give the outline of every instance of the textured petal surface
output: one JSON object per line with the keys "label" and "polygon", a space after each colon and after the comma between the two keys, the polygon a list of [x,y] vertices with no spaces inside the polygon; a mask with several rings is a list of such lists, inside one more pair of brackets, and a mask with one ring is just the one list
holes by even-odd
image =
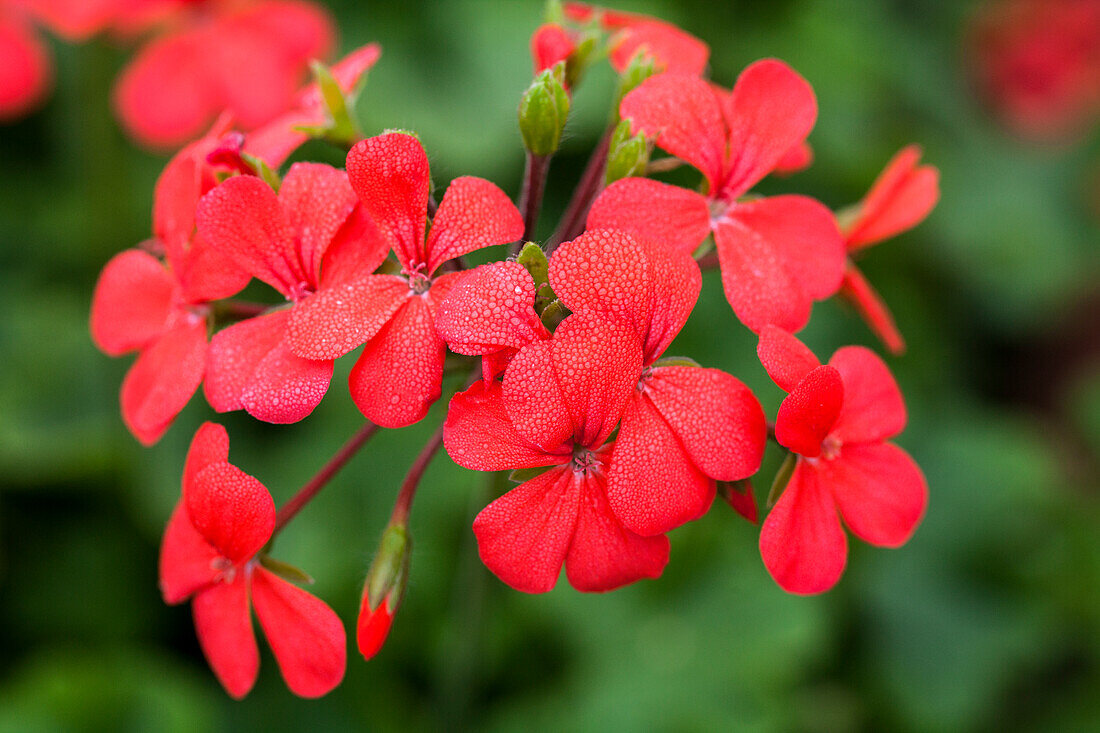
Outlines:
{"label": "textured petal surface", "polygon": [[722,110],[706,82],[693,75],[666,73],[651,77],[625,96],[620,105],[621,118],[631,120],[633,132],[656,138],[656,144],[669,153],[695,166],[706,176],[712,193],[716,193],[722,185],[726,158],[727,132]]}
{"label": "textured petal surface", "polygon": [[878,292],[874,289],[860,270],[853,264],[849,263],[846,268],[840,292],[845,299],[853,305],[870,328],[889,350],[892,354],[899,355],[905,352],[905,342],[897,327],[894,318]]}
{"label": "textured petal surface", "polygon": [[378,269],[389,253],[390,247],[388,240],[384,237],[362,206],[356,206],[336,235],[326,251],[323,260],[320,281],[321,289],[328,288],[357,281]]}
{"label": "textured petal surface", "polygon": [[708,510],[715,496],[715,483],[698,469],[666,421],[644,394],[636,393],[628,404],[614,446],[607,477],[606,500],[620,523],[628,530],[644,536],[659,535],[700,517]]}
{"label": "textured petal surface", "polygon": [[226,558],[235,563],[245,562],[257,553],[270,538],[275,522],[275,506],[269,491],[261,482],[229,463],[214,463],[201,470],[185,488],[183,499],[192,523],[202,536]]}
{"label": "textured petal surface", "polygon": [[732,376],[719,370],[694,367],[673,366],[653,368],[644,379],[645,391],[663,418],[670,426],[696,466],[705,474],[715,479],[730,481],[749,477],[759,469],[766,442],[765,416],[759,403],[749,388]]}
{"label": "textured petal surface", "polygon": [[366,346],[352,370],[348,381],[352,398],[365,417],[383,427],[394,428],[413,424],[424,417],[432,403],[440,397],[442,373],[445,356],[445,344],[436,332],[429,304],[422,296],[407,299],[390,320]]}
{"label": "textured petal surface", "polygon": [[734,219],[724,219],[715,226],[714,235],[720,262],[723,287],[728,301],[741,322],[751,330],[758,333],[765,325],[774,325],[789,331],[798,331],[809,319],[812,301],[787,269],[785,259],[764,236]]}
{"label": "textured petal surface", "polygon": [[454,462],[472,470],[493,471],[552,465],[568,461],[572,455],[567,451],[557,455],[545,452],[521,436],[512,424],[505,409],[501,385],[497,382],[487,382],[480,380],[464,392],[458,393],[451,399],[444,427],[443,441],[448,453]]}
{"label": "textured petal surface", "polygon": [[847,540],[838,517],[831,492],[824,486],[812,467],[800,460],[785,491],[764,522],[761,532],[759,544],[765,567],[780,587],[791,593],[806,595],[824,592],[834,586],[843,572],[847,558]]}
{"label": "textured petal surface", "polygon": [[327,250],[357,204],[357,199],[344,172],[323,164],[300,162],[293,164],[284,178],[278,194],[279,202],[286,213],[290,229],[295,241],[294,255],[297,261],[296,271],[308,282],[315,285],[320,281],[321,262]]}
{"label": "textured petal surface", "polygon": [[261,567],[256,567],[252,580],[252,601],[259,621],[289,689],[299,696],[309,698],[320,697],[335,688],[343,678],[346,667],[346,637],[341,621],[329,606],[315,596],[293,585]]}
{"label": "textured petal surface", "polygon": [[219,557],[218,553],[193,526],[181,500],[176,506],[169,520],[161,543],[159,561],[159,586],[165,602],[171,605],[180,603],[215,580],[217,574],[212,564]]}
{"label": "textured petal surface", "polygon": [[294,423],[307,417],[318,405],[328,390],[334,368],[333,360],[311,360],[296,356],[284,338],[271,349],[256,366],[240,397],[242,406],[253,417],[268,422],[282,424]]}
{"label": "textured petal surface", "polygon": [[891,443],[844,446],[840,456],[834,460],[820,462],[817,468],[821,482],[831,490],[845,522],[855,535],[872,544],[896,548],[909,540],[924,514],[928,499],[927,483],[919,467],[905,451]]}
{"label": "textured petal surface", "polygon": [[455,353],[471,355],[488,355],[504,349],[518,349],[534,341],[551,337],[534,310],[536,290],[529,272],[517,262],[496,262],[478,267],[462,276],[440,305],[436,325],[438,331]]}
{"label": "textured petal surface", "polygon": [[816,121],[817,111],[816,97],[809,83],[783,62],[773,59],[763,59],[748,66],[737,79],[730,100],[729,168],[721,196],[729,202],[744,193],[773,169],[790,149],[805,140]]}
{"label": "textured petal surface", "polygon": [[198,429],[192,439],[186,458],[183,472],[182,485],[184,489],[192,483],[199,472],[211,464],[228,462],[229,456],[229,438],[226,429],[221,425],[210,422],[204,422]]}
{"label": "textured petal surface", "polygon": [[347,171],[350,181],[362,204],[387,238],[403,266],[411,270],[421,265],[428,266],[424,238],[430,177],[427,155],[419,141],[411,135],[403,133],[388,133],[361,141],[347,155]]}
{"label": "textured petal surface", "polygon": [[796,337],[784,330],[774,326],[766,326],[760,330],[757,351],[759,359],[772,380],[782,389],[787,392],[793,391],[801,380],[812,371],[821,365],[816,356]]}
{"label": "textured petal surface", "polygon": [[825,365],[814,369],[788,395],[781,404],[776,418],[775,433],[777,442],[795,452],[808,457],[818,456],[822,450],[822,442],[838,422],[846,392],[840,372],[832,366]]}
{"label": "textured petal surface", "polygon": [[280,310],[269,314],[245,320],[221,330],[212,337],[208,351],[204,392],[209,405],[218,412],[225,412],[244,408],[242,397],[259,363],[284,340],[290,311]]}
{"label": "textured petal surface", "polygon": [[598,592],[612,590],[640,579],[659,577],[669,559],[669,542],[666,536],[643,537],[625,528],[618,520],[608,504],[603,477],[590,475],[579,477],[573,481],[581,483],[579,512],[573,538],[566,561],[567,576],[571,585],[579,591]]}
{"label": "textured petal surface", "polygon": [[553,349],[549,341],[539,341],[526,346],[517,353],[503,378],[503,397],[509,418],[519,434],[545,451],[560,453],[571,450],[574,427],[554,366]]}
{"label": "textured petal surface", "polygon": [[896,154],[876,180],[860,205],[859,214],[847,231],[848,246],[850,250],[858,249],[894,236],[919,224],[934,208],[939,198],[939,171],[933,166],[918,166],[922,150],[917,146],[908,146]]}
{"label": "textured petal surface", "polygon": [[167,327],[172,308],[176,286],[173,277],[158,260],[144,251],[131,249],[115,255],[104,267],[96,283],[91,307],[90,326],[92,338],[98,348],[113,356],[144,347],[156,340]]}
{"label": "textured petal surface", "polygon": [[432,274],[444,262],[484,247],[508,243],[520,239],[524,230],[523,217],[507,195],[498,186],[482,178],[464,176],[453,180],[441,200],[427,239],[427,274]]}
{"label": "textured petal surface", "polygon": [[698,76],[705,70],[709,56],[709,47],[703,41],[668,23],[649,19],[632,23],[617,34],[610,42],[609,60],[614,69],[621,73],[628,67],[632,58],[640,51],[653,58],[657,70]]}
{"label": "textured petal surface", "polygon": [[517,590],[530,593],[541,593],[553,589],[569,551],[580,508],[581,482],[572,471],[562,468],[548,471],[518,486],[490,504],[476,516],[473,527],[482,561],[501,580]]}
{"label": "textured petal surface", "polygon": [[903,430],[907,420],[907,414],[901,391],[885,363],[874,352],[864,347],[850,346],[838,349],[828,363],[840,373],[844,386],[844,403],[834,429],[835,436],[845,443],[878,442],[893,437]]}
{"label": "textured petal surface", "polygon": [[586,224],[588,229],[619,229],[636,237],[670,249],[692,253],[710,234],[710,216],[706,198],[696,192],[651,179],[629,177],[615,182],[600,193],[589,211]]}
{"label": "textured petal surface", "polygon": [[141,353],[123,380],[120,395],[122,416],[127,426],[137,439],[146,445],[151,445],[159,439],[186,404],[202,382],[205,367],[207,346],[205,320],[197,317],[186,316],[164,334],[152,345]]}
{"label": "textured petal surface", "polygon": [[352,282],[323,289],[297,304],[291,312],[288,329],[288,342],[294,353],[302,357],[312,359],[334,359],[342,356],[375,336],[409,298],[408,281],[401,277],[386,275],[368,275]]}
{"label": "textured petal surface", "polygon": [[259,653],[252,627],[247,580],[243,572],[238,572],[233,582],[215,584],[196,595],[192,602],[192,609],[198,640],[207,660],[219,681],[232,697],[240,699],[247,695],[255,682],[259,667]]}

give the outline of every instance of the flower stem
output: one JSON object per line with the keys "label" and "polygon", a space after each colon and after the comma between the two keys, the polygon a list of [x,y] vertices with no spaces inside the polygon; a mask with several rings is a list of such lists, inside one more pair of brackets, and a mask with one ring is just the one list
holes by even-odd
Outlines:
{"label": "flower stem", "polygon": [[402,484],[394,506],[390,521],[391,525],[407,523],[411,505],[420,481],[429,464],[442,445],[443,435],[443,428],[441,424],[422,449],[410,467]]}
{"label": "flower stem", "polygon": [[603,187],[603,180],[611,138],[615,127],[611,124],[605,132],[591,156],[569,203],[557,230],[547,244],[546,253],[550,254],[561,242],[573,239],[583,231],[585,218],[592,203]]}
{"label": "flower stem", "polygon": [[289,500],[277,511],[275,527],[272,534],[272,538],[304,508],[327,484],[335,475],[379,429],[378,425],[368,422],[356,432],[322,468]]}
{"label": "flower stem", "polygon": [[524,224],[524,234],[522,240],[513,244],[513,254],[517,254],[523,242],[533,240],[542,203],[543,196],[551,155],[537,155],[528,151],[526,157],[526,163],[523,184],[520,196],[519,208],[523,214]]}

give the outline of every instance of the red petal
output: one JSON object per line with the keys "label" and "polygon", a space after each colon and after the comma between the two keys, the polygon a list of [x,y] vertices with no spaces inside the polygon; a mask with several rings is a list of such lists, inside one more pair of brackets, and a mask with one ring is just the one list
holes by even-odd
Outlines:
{"label": "red petal", "polygon": [[198,532],[225,557],[237,564],[245,562],[254,556],[270,538],[275,524],[275,505],[270,493],[262,483],[230,463],[211,463],[197,474],[184,489],[183,499],[192,523]]}
{"label": "red petal", "polygon": [[13,7],[21,6],[35,16],[38,21],[59,36],[70,42],[81,41],[105,28],[108,24],[118,21],[121,8],[119,0],[24,0],[24,2],[6,3]]}
{"label": "red petal", "polygon": [[380,651],[390,631],[395,613],[389,609],[389,597],[384,598],[378,609],[372,611],[367,604],[367,594],[364,595],[357,624],[357,645],[361,654],[367,662]]}
{"label": "red petal", "polygon": [[429,305],[423,297],[409,297],[384,327],[367,344],[351,372],[349,382],[352,399],[366,418],[383,427],[394,428],[410,425],[423,418],[431,405],[440,397],[442,373],[445,356],[445,344],[436,332]]}
{"label": "red petal", "polygon": [[854,264],[848,263],[840,292],[858,311],[870,328],[894,355],[899,355],[905,352],[905,341],[898,330],[892,315],[882,299]]}
{"label": "red petal", "polygon": [[785,176],[799,172],[807,168],[812,164],[814,157],[813,149],[807,141],[802,141],[787,151],[776,164],[773,173]]}
{"label": "red petal", "polygon": [[250,129],[270,121],[292,106],[305,66],[305,59],[290,58],[277,40],[242,13],[219,18],[204,29],[203,48],[204,54],[194,66],[192,73],[199,75],[217,94],[218,107],[230,110],[244,129]]}
{"label": "red petal", "polygon": [[816,356],[796,337],[784,330],[774,326],[766,326],[760,330],[757,352],[762,365],[776,384],[786,392],[792,392],[809,373],[821,365]]}
{"label": "red petal", "polygon": [[758,332],[767,325],[775,325],[789,331],[799,330],[809,319],[812,301],[787,269],[785,259],[779,251],[758,232],[754,231],[735,219],[725,219],[716,225],[714,232],[726,297],[738,318],[751,330]]}
{"label": "red petal", "polygon": [[429,232],[426,247],[428,255],[427,274],[432,274],[443,262],[485,247],[508,243],[519,239],[524,233],[523,217],[507,195],[492,182],[476,177],[464,176],[453,180],[443,196]]}
{"label": "red petal", "polygon": [[808,82],[783,62],[773,59],[763,59],[748,66],[739,76],[730,99],[729,117],[731,125],[729,140],[730,160],[727,177],[721,193],[723,200],[732,201],[747,191],[774,168],[790,149],[805,140],[816,121],[817,105],[814,93]]}
{"label": "red petal", "polygon": [[631,177],[617,181],[600,193],[589,211],[586,224],[588,229],[619,229],[642,240],[690,254],[706,239],[710,232],[710,216],[707,201],[703,196],[693,191],[650,179]]}
{"label": "red petal", "polygon": [[505,349],[519,349],[531,342],[551,337],[534,309],[536,290],[531,276],[521,264],[513,262],[496,262],[481,266],[463,275],[440,305],[436,325],[438,331],[455,353],[471,355],[489,355]]}
{"label": "red petal", "polygon": [[41,101],[52,82],[52,71],[50,58],[45,47],[30,25],[12,13],[0,9],[0,120],[10,120],[20,117],[31,110]]}
{"label": "red petal", "polygon": [[257,176],[237,176],[227,180],[205,195],[198,204],[196,219],[199,232],[206,241],[256,277],[271,285],[288,297],[307,281],[307,275],[298,258],[287,214],[274,191]]}
{"label": "red petal", "polygon": [[555,23],[549,23],[541,26],[535,31],[530,40],[530,50],[533,61],[535,74],[551,67],[561,61],[565,61],[576,48],[574,41],[568,33],[559,25]]}
{"label": "red petal", "polygon": [[340,357],[373,338],[401,306],[409,300],[410,292],[408,281],[403,278],[389,275],[367,275],[354,282],[323,289],[297,304],[291,311],[288,333],[288,342],[294,353],[304,358],[317,359],[334,359]]}
{"label": "red petal", "polygon": [[663,418],[668,423],[694,463],[703,473],[714,479],[730,481],[749,477],[759,469],[766,442],[765,416],[759,403],[749,388],[731,375],[716,369],[674,366],[653,368],[644,380],[645,392]]}
{"label": "red petal", "polygon": [[218,583],[200,592],[192,601],[192,610],[199,643],[218,680],[232,697],[239,700],[248,694],[255,682],[259,666],[259,654],[252,628],[248,596],[248,586],[245,573],[238,571],[232,583]]}
{"label": "red petal", "polygon": [[139,441],[147,446],[157,442],[203,381],[207,347],[205,319],[187,316],[141,353],[125,377],[120,392],[121,412],[126,425]]}
{"label": "red petal", "polygon": [[182,485],[184,491],[194,480],[198,473],[211,464],[228,462],[229,452],[229,440],[227,431],[223,426],[210,422],[204,422],[199,428],[192,439],[186,458],[183,472]]}
{"label": "red petal", "polygon": [[199,235],[195,234],[186,251],[177,271],[177,275],[185,300],[190,303],[203,303],[233,296],[245,287],[251,279],[251,275],[225,254],[211,246]]}
{"label": "red petal", "polygon": [[644,578],[659,577],[669,559],[669,542],[666,536],[643,537],[625,528],[618,520],[608,504],[603,477],[589,475],[579,476],[573,480],[581,483],[579,514],[566,562],[566,570],[570,584],[579,591],[600,592],[611,590]]}
{"label": "red petal", "polygon": [[872,351],[863,347],[851,346],[838,349],[828,363],[839,372],[844,384],[844,403],[833,432],[844,443],[878,442],[893,437],[903,430],[907,420],[906,408],[900,389],[885,363]]}
{"label": "red petal", "polygon": [[261,31],[263,35],[276,42],[281,53],[304,64],[312,59],[323,59],[327,57],[335,45],[335,34],[334,21],[326,9],[316,3],[291,0],[270,0],[260,4],[242,15],[249,25]]}
{"label": "red petal", "polygon": [[304,359],[294,354],[285,339],[272,349],[257,365],[241,395],[242,406],[250,415],[265,422],[287,424],[299,421],[310,415],[323,398],[330,384],[334,368],[333,360],[314,360]]}
{"label": "red petal", "polygon": [[606,500],[618,521],[628,530],[643,536],[660,535],[701,516],[708,510],[715,496],[715,483],[698,469],[672,430],[648,398],[639,392],[628,404],[614,446],[607,477]]}
{"label": "red petal", "polygon": [[427,265],[424,237],[430,178],[428,159],[420,142],[409,133],[388,133],[361,141],[347,155],[347,170],[350,181],[362,204],[382,232],[387,237],[403,266],[411,270],[420,265]]}
{"label": "red petal", "polygon": [[746,490],[742,493],[733,485],[720,492],[734,510],[752,524],[758,524],[758,509],[752,484],[745,480]]}
{"label": "red petal", "polygon": [[141,250],[126,250],[116,255],[106,264],[97,281],[92,302],[90,324],[92,339],[101,350],[113,356],[144,347],[156,340],[166,330],[174,301],[176,284],[172,276],[156,258]]}
{"label": "red petal", "polygon": [[919,224],[933,209],[939,198],[939,172],[934,166],[917,166],[922,150],[917,146],[908,146],[896,154],[873,184],[869,192],[860,205],[859,214],[847,232],[848,249],[856,250],[894,236]]}
{"label": "red petal", "polygon": [[839,458],[820,462],[817,468],[821,482],[831,490],[845,522],[855,535],[875,546],[898,547],[908,541],[924,515],[928,499],[927,485],[919,467],[905,451],[891,443],[843,446]]}
{"label": "red petal", "polygon": [[374,272],[383,263],[390,251],[389,242],[378,229],[363,207],[357,205],[329,246],[323,259],[320,280],[320,288],[328,288],[361,280],[366,274]]}
{"label": "red petal", "polygon": [[363,77],[380,58],[382,51],[381,47],[376,43],[369,43],[350,52],[331,67],[331,73],[343,91],[347,94],[353,93],[359,85]]}
{"label": "red petal", "polygon": [[569,452],[558,455],[548,453],[523,438],[512,424],[506,411],[500,383],[482,381],[476,383],[464,392],[455,394],[450,402],[444,428],[444,444],[450,457],[458,464],[473,470],[491,471],[554,465],[570,460]]}
{"label": "red petal", "polygon": [[821,455],[822,442],[837,424],[846,392],[840,373],[836,368],[827,365],[816,368],[808,374],[782,402],[776,419],[775,432],[777,442],[795,452],[808,457]]}
{"label": "red petal", "polygon": [[705,70],[709,56],[709,46],[697,38],[670,24],[653,20],[632,23],[609,42],[610,50],[609,56],[612,67],[620,73],[624,72],[640,49],[648,56],[653,57],[657,70],[698,76]]}
{"label": "red petal", "polygon": [[844,570],[847,556],[847,541],[834,505],[832,493],[824,486],[812,467],[800,459],[788,486],[763,524],[759,544],[764,563],[770,574],[783,589],[791,593],[806,595],[824,592],[836,584]]}
{"label": "red petal", "polygon": [[620,318],[632,324],[644,348],[646,363],[650,363],[661,355],[685,323],[697,300],[701,284],[699,268],[687,253],[669,251],[657,245],[635,240],[623,232],[612,230],[590,230],[571,242],[564,243],[556,251],[550,264],[550,281],[555,292],[572,311],[592,311]]}
{"label": "red petal", "polygon": [[308,698],[320,697],[335,688],[344,677],[346,666],[346,637],[341,621],[328,605],[313,595],[293,585],[261,567],[256,567],[252,577],[253,606],[288,688],[297,695]]}
{"label": "red petal", "polygon": [[215,334],[211,339],[208,352],[204,392],[209,405],[219,413],[243,408],[242,396],[258,365],[285,337],[289,314],[288,310],[279,310],[269,314],[248,319],[230,326]]}
{"label": "red petal", "polygon": [[696,76],[668,73],[652,76],[623,98],[620,107],[621,118],[631,120],[633,132],[656,137],[656,144],[669,153],[695,166],[706,176],[713,196],[722,184],[725,169],[727,136],[722,110],[707,84]]}
{"label": "red petal", "polygon": [[345,172],[323,164],[300,162],[292,165],[284,179],[278,193],[278,200],[285,212],[296,243],[295,252],[299,270],[309,283],[319,283],[322,259],[357,204],[357,199],[349,183]]}
{"label": "red petal", "polygon": [[561,453],[571,450],[574,427],[554,368],[553,350],[549,341],[536,341],[520,350],[513,359],[503,378],[503,396],[509,419],[519,434],[548,453]]}
{"label": "red petal", "polygon": [[196,592],[214,581],[218,574],[213,564],[220,555],[194,527],[181,500],[176,506],[167,525],[161,544],[159,562],[159,587],[166,603],[172,605],[180,603]]}
{"label": "red petal", "polygon": [[579,510],[581,482],[570,469],[562,468],[550,470],[516,487],[487,506],[474,520],[473,529],[478,542],[480,556],[485,565],[504,582],[517,590],[530,593],[541,593],[553,589],[569,551]]}

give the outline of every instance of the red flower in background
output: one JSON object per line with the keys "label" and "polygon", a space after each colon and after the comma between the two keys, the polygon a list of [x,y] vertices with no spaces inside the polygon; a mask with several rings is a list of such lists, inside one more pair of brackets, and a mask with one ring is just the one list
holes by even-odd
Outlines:
{"label": "red flower in background", "polygon": [[607,473],[607,494],[610,507],[626,528],[645,536],[661,534],[705,514],[715,497],[715,479],[730,481],[750,477],[759,467],[766,441],[765,418],[759,403],[743,383],[723,371],[683,365],[662,365],[658,360],[685,323],[697,299],[701,283],[699,268],[688,254],[638,241],[618,231],[591,231],[557,248],[550,263],[550,283],[562,302],[575,313],[595,313],[629,322],[644,349],[643,370],[627,401]]}
{"label": "red flower in background", "polygon": [[181,150],[168,164],[156,184],[153,215],[154,247],[165,252],[166,264],[145,250],[129,249],[111,259],[101,273],[94,292],[90,321],[92,339],[101,350],[114,357],[134,350],[141,352],[122,383],[120,399],[123,419],[136,438],[148,446],[159,439],[202,382],[206,362],[209,309],[207,302],[233,295],[247,284],[251,276],[194,234],[194,210],[199,197],[216,184],[216,168],[206,160],[228,130],[228,120],[222,118],[205,137]]}
{"label": "red flower in background", "polygon": [[519,351],[500,383],[481,381],[452,399],[444,428],[444,443],[453,461],[472,470],[490,471],[551,466],[485,507],[473,524],[482,562],[504,582],[523,592],[546,592],[554,586],[564,563],[571,586],[581,591],[606,591],[642,578],[659,576],[668,560],[669,545],[666,536],[643,537],[625,528],[611,508],[607,494],[608,438],[615,428],[641,376],[642,354],[637,336],[624,321],[609,321],[595,314],[581,313],[566,317],[550,340],[533,342]]}
{"label": "red flower in background", "polygon": [[259,656],[249,608],[254,608],[285,681],[292,692],[303,697],[320,697],[340,683],[346,668],[346,638],[340,619],[325,603],[266,569],[257,557],[274,532],[276,513],[271,495],[262,483],[228,462],[229,440],[223,426],[205,422],[196,433],[187,456],[182,483],[182,498],[171,516],[161,545],[160,586],[165,602],[174,605],[190,599],[199,643],[215,675],[230,695],[239,699],[250,691],[258,674]]}
{"label": "red flower in background", "polygon": [[631,119],[633,131],[656,137],[657,145],[701,170],[709,187],[705,195],[653,180],[628,177],[609,186],[594,203],[586,221],[589,228],[621,229],[647,241],[666,242],[676,249],[691,252],[713,231],[726,296],[738,318],[754,332],[771,323],[793,332],[806,324],[813,303],[837,292],[844,272],[844,245],[831,211],[809,197],[790,195],[744,200],[740,198],[807,136],[816,119],[816,99],[808,83],[782,62],[762,59],[743,71],[730,95],[719,92],[701,79],[676,73],[653,76],[624,97],[619,111],[624,119]]}
{"label": "red flower in background", "polygon": [[616,11],[578,2],[566,2],[563,7],[566,17],[575,22],[582,23],[597,22],[602,29],[612,34],[609,43],[609,59],[616,72],[623,73],[637,53],[641,51],[653,59],[657,70],[694,75],[699,75],[705,70],[709,57],[709,47],[704,42],[669,23],[647,15]]}
{"label": "red flower in background", "polygon": [[[855,206],[850,217],[840,219],[849,255],[917,226],[931,211],[939,199],[939,172],[934,166],[918,165],[922,151],[916,146],[908,146],[894,156],[872,186],[865,198]],[[892,353],[899,354],[905,350],[905,343],[888,308],[850,258],[846,266],[841,292],[858,310],[870,327]]]}
{"label": "red flower in background", "polygon": [[560,25],[555,23],[549,23],[541,26],[535,31],[530,40],[530,48],[535,74],[552,67],[556,64],[567,60],[570,55],[577,49],[575,36]]}
{"label": "red flower in background", "polygon": [[839,516],[855,535],[876,546],[897,547],[907,542],[922,518],[927,502],[927,486],[921,470],[907,453],[888,440],[905,428],[906,412],[902,396],[886,365],[871,351],[862,347],[840,348],[824,367],[797,338],[773,326],[761,330],[758,354],[770,377],[789,394],[778,411],[775,428],[776,440],[799,456],[785,490],[763,524],[759,545],[765,566],[779,585],[790,593],[813,594],[828,590],[839,580],[847,560],[847,542]]}
{"label": "red flower in background", "polygon": [[0,0],[0,122],[17,118],[33,109],[41,102],[52,82],[52,62],[44,45],[23,13],[9,0]]}
{"label": "red flower in background", "polygon": [[295,0],[263,0],[241,3],[218,0],[184,3],[171,18],[170,28],[141,49],[119,79],[115,91],[115,105],[125,130],[145,145],[167,148],[193,138],[222,110],[231,111],[241,127],[249,130],[270,121],[295,105],[295,96],[310,60],[327,56],[335,42],[332,19],[319,5]]}
{"label": "red flower in background", "polygon": [[278,423],[297,422],[312,412],[327,391],[333,370],[333,360],[304,358],[296,352],[288,335],[292,320],[305,305],[365,272],[373,272],[386,256],[387,246],[364,213],[344,172],[323,164],[299,163],[292,165],[277,194],[258,177],[237,177],[224,182],[201,200],[197,213],[198,231],[207,242],[250,274],[274,287],[293,305],[288,309],[280,309],[233,325],[215,334],[211,341],[205,387],[208,403],[219,412],[244,409],[258,419]]}
{"label": "red flower in background", "polygon": [[382,427],[401,427],[419,421],[440,394],[446,347],[434,326],[439,303],[454,284],[459,273],[436,274],[444,262],[481,248],[513,241],[523,234],[522,216],[504,192],[487,180],[466,176],[452,180],[427,231],[430,176],[427,156],[418,139],[407,133],[389,133],[359,142],[347,157],[348,176],[362,206],[378,227],[387,247],[392,248],[402,269],[400,275],[371,274],[373,268],[362,267],[297,307],[290,318],[289,340],[294,353],[308,359],[335,359],[366,342],[348,380],[353,400],[366,417]]}

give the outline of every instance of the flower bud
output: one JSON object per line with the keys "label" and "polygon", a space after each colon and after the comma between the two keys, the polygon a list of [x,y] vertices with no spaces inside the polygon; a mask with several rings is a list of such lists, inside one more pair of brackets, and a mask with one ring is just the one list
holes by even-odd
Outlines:
{"label": "flower bud", "polygon": [[536,289],[536,295],[534,306],[536,313],[541,315],[546,308],[558,298],[549,285],[549,266],[545,253],[537,243],[528,241],[517,257],[517,262],[523,266],[531,276]]}
{"label": "flower bud", "polygon": [[644,175],[646,167],[649,161],[651,146],[645,137],[640,134],[630,136],[630,123],[624,120],[619,122],[614,131],[610,142],[608,159],[605,176],[607,185],[626,177]]}
{"label": "flower bud", "polygon": [[393,619],[405,592],[411,553],[411,544],[405,524],[389,525],[383,535],[377,554],[368,573],[363,593],[357,627],[357,642],[360,653],[367,660],[371,659],[382,647],[388,635]]}
{"label": "flower bud", "polygon": [[357,124],[350,114],[357,91],[350,96],[344,92],[329,67],[318,61],[313,61],[310,66],[325,109],[327,120],[323,125],[306,125],[296,126],[295,129],[316,138],[323,139],[339,144],[351,144],[359,137]]}
{"label": "flower bud", "polygon": [[621,72],[616,101],[614,109],[617,111],[622,100],[626,95],[655,73],[656,69],[653,57],[640,48],[625,69]]}
{"label": "flower bud", "polygon": [[554,68],[541,72],[535,79],[523,96],[519,107],[519,125],[526,149],[534,155],[543,156],[550,155],[557,150],[570,108],[569,98],[563,86],[564,65],[559,63]]}
{"label": "flower bud", "polygon": [[730,506],[735,511],[751,523],[755,525],[758,521],[758,509],[751,482],[746,478],[738,481],[728,482],[721,481],[717,482],[718,493]]}

